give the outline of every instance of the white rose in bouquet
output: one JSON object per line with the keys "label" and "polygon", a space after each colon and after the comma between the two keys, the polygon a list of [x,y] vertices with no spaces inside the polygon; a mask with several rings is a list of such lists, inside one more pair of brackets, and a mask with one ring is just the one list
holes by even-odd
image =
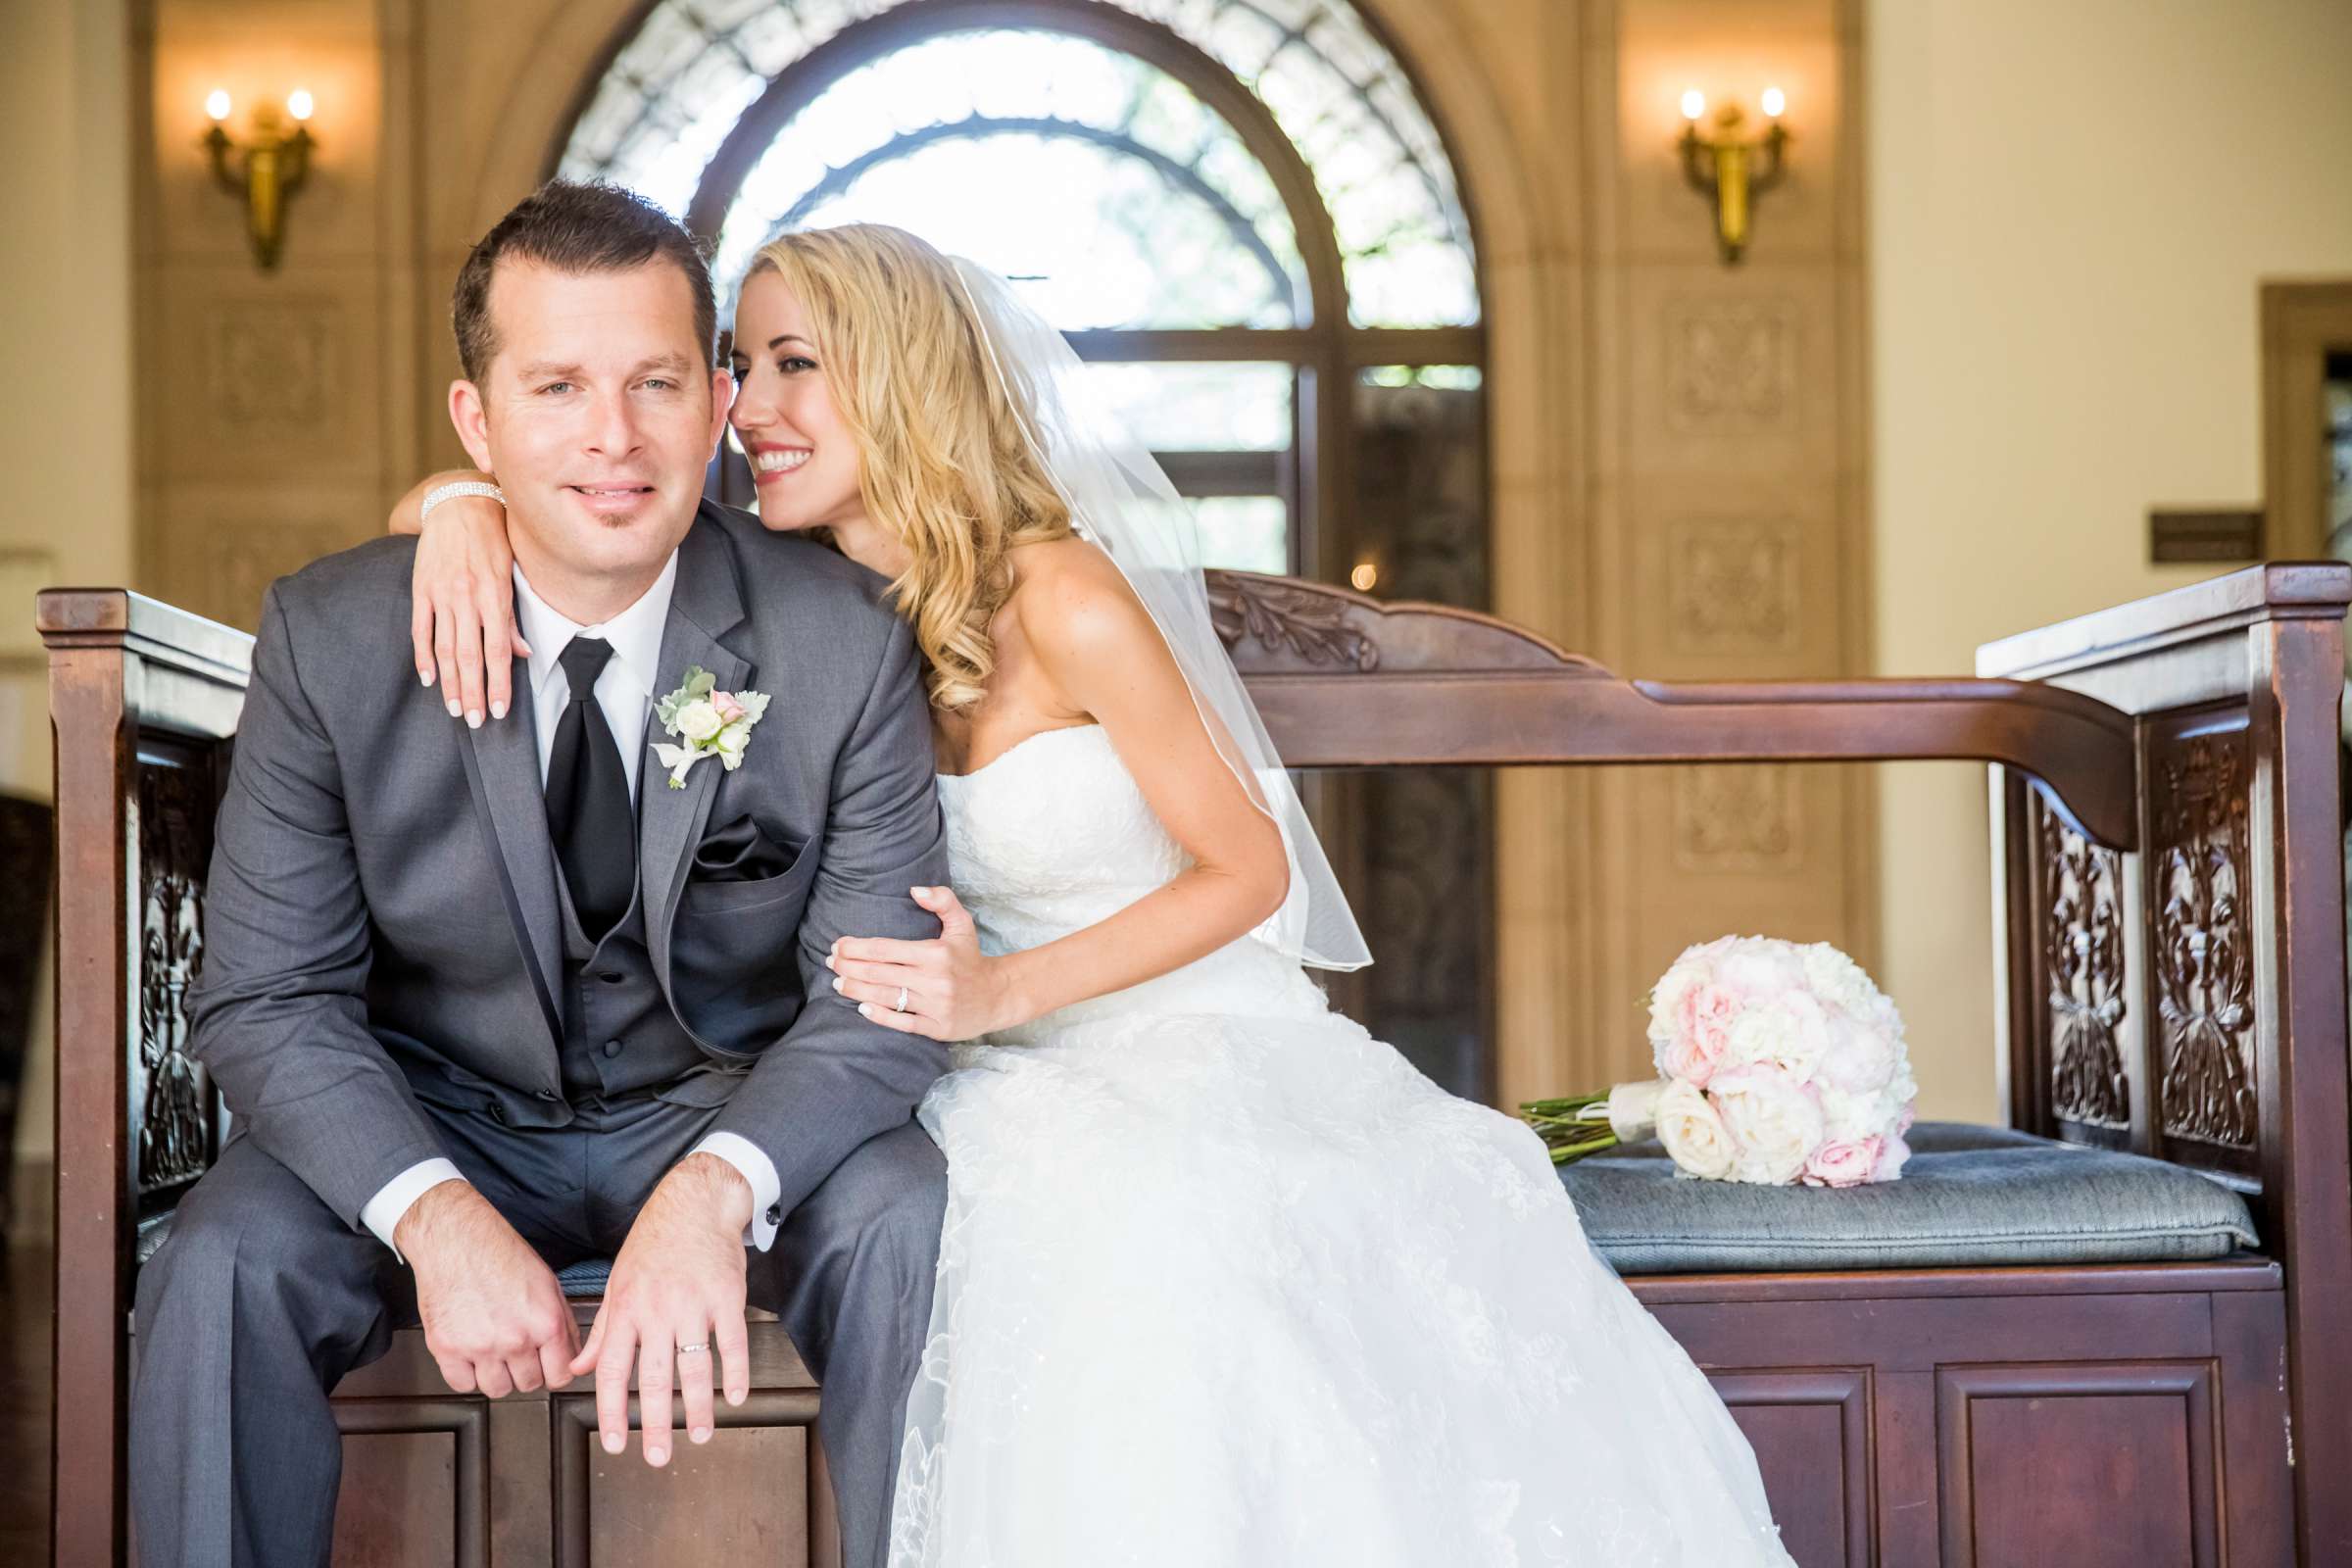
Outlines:
{"label": "white rose in bouquet", "polygon": [[1784,1185],[1796,1179],[1823,1139],[1825,1125],[1819,1097],[1786,1071],[1761,1066],[1737,1068],[1716,1074],[1707,1094],[1737,1151],[1731,1180],[1764,1185]]}
{"label": "white rose in bouquet", "polygon": [[1831,1043],[1831,1016],[1813,996],[1798,989],[1748,1002],[1732,1021],[1724,1064],[1737,1067],[1763,1066],[1776,1067],[1801,1083],[1811,1081]]}
{"label": "white rose in bouquet", "polygon": [[1692,1176],[1718,1180],[1730,1175],[1738,1153],[1705,1094],[1686,1080],[1675,1080],[1669,1084],[1658,1101],[1656,1132],[1666,1151],[1679,1168]]}

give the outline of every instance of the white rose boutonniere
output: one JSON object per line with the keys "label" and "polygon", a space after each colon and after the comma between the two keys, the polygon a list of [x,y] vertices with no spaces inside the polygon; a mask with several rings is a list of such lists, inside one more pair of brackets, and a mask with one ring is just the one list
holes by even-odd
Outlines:
{"label": "white rose boutonniere", "polygon": [[717,757],[726,772],[741,765],[751,731],[767,710],[769,696],[753,691],[731,693],[714,690],[715,676],[699,666],[689,666],[681,687],[660,700],[656,714],[664,732],[685,744],[651,743],[662,766],[669,770],[669,788],[684,789],[686,771],[705,757]]}

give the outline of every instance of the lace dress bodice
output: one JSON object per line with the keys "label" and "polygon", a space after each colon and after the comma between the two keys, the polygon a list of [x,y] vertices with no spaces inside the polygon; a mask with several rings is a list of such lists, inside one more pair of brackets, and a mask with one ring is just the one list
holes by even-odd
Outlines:
{"label": "lace dress bodice", "polygon": [[[954,888],[974,918],[983,951],[993,955],[1036,948],[1102,921],[1158,889],[1194,862],[1157,818],[1100,725],[1089,724],[1034,734],[971,774],[940,776]],[[1288,1016],[1324,1012],[1323,995],[1296,961],[1248,936],[1191,964],[1127,990],[1090,1000],[990,1038],[995,1045],[1029,1044],[1068,1025],[1122,1013],[1242,1013]]]}

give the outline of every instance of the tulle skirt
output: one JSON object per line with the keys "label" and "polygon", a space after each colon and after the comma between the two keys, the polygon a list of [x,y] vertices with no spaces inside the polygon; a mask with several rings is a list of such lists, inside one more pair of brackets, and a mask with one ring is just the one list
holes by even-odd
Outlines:
{"label": "tulle skirt", "polygon": [[892,1568],[1309,1568],[1576,1564],[1709,1568],[1786,1564],[1749,1446],[1701,1373],[1594,1253],[1538,1138],[1511,1118],[1453,1098],[1321,1003],[1280,1015],[1128,1010],[1026,1030],[1026,1044],[964,1047],[920,1112],[949,1158],[950,1192],[930,1341],[910,1403],[893,1516]]}

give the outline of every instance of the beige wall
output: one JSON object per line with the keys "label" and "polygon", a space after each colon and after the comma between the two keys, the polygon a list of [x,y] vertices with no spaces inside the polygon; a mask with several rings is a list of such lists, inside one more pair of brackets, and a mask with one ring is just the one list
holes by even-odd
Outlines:
{"label": "beige wall", "polygon": [[[1586,585],[1589,629],[1572,645],[1625,675],[1681,681],[1833,678],[1868,667],[1867,470],[1858,8],[1844,0],[1589,0],[1585,6],[1583,161],[1586,353],[1551,369],[1580,379],[1588,402],[1570,436],[1590,464],[1578,503],[1538,526],[1576,530],[1584,553],[1561,563]],[[1732,931],[1834,942],[1874,962],[1872,791],[1867,773],[1842,768],[1734,765],[1612,771],[1593,776],[1571,828],[1589,848],[1562,884],[1586,943],[1578,965],[1544,976],[1504,966],[1502,992],[1532,991],[1555,1020],[1543,1056],[1504,1028],[1503,1099],[1616,1081],[1650,1070],[1640,1008],[1647,988],[1683,947]],[[1676,149],[1684,89],[1743,106],[1753,124],[1764,86],[1784,88],[1793,148],[1786,179],[1760,203],[1751,247],[1738,268],[1719,260],[1709,203],[1688,185]],[[1530,841],[1525,818],[1501,824],[1515,858]]]}
{"label": "beige wall", "polygon": [[[378,533],[389,503],[413,478],[408,319],[401,269],[416,200],[402,152],[407,129],[402,5],[327,0],[289,6],[247,0],[145,0],[139,190],[144,216],[134,251],[140,320],[157,353],[140,406],[139,563],[157,591],[184,609],[251,629],[267,583],[314,559]],[[314,93],[316,148],[304,185],[286,200],[281,261],[266,272],[251,259],[242,200],[220,188],[200,148],[206,92],[219,85],[232,95],[231,135],[247,135],[256,104],[280,104],[298,86]]]}
{"label": "beige wall", "polygon": [[[32,593],[59,580],[110,584],[131,580],[134,457],[130,413],[137,370],[131,344],[130,252],[132,110],[125,0],[9,0],[0,15],[0,212],[9,213],[12,232],[0,249],[0,295],[7,329],[0,331],[0,475],[6,476],[0,527],[0,788],[47,798],[53,791],[45,669],[31,626]],[[52,1146],[49,1053],[35,1049],[19,1124],[18,1154],[45,1159]],[[50,1009],[45,982],[33,1025],[35,1042],[48,1040]]]}
{"label": "beige wall", "polygon": [[[2352,273],[2352,102],[2342,73],[2352,54],[2352,8],[2331,0],[1870,0],[1868,64],[1878,668],[1886,673],[1968,671],[1980,641],[2193,580],[2205,569],[2147,564],[2145,512],[2152,505],[2260,501],[2257,291],[2261,278]],[[1984,786],[1981,767],[1918,764],[1889,770],[1882,802],[1884,977],[1909,1018],[1927,1114],[1994,1115]]]}

